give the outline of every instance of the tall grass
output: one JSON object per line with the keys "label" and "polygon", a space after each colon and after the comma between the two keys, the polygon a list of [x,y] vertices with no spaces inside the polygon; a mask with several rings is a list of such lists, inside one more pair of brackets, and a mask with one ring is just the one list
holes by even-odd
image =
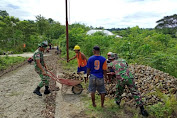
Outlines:
{"label": "tall grass", "polygon": [[7,57],[0,57],[0,70],[3,70],[11,66],[24,61],[27,59],[23,57],[11,57],[5,56]]}

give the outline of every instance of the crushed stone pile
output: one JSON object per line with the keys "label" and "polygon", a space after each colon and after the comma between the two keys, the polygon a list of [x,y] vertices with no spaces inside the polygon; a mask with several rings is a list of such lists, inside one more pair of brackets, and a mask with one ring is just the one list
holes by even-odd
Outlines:
{"label": "crushed stone pile", "polygon": [[[177,91],[177,80],[175,77],[171,76],[167,73],[165,73],[159,70],[152,68],[149,66],[140,65],[134,64],[136,65],[130,65],[129,68],[132,73],[134,76],[134,81],[140,92],[143,99],[145,105],[151,105],[155,104],[159,102],[163,102],[162,98],[160,98],[158,94],[165,93],[163,94],[170,95],[175,94]],[[113,83],[109,84],[106,85],[106,89],[109,90],[107,97],[113,98],[115,96],[116,86],[116,82],[114,81]],[[125,101],[131,104],[136,105],[132,97],[132,96],[127,87],[126,87],[125,91],[122,96]]]}

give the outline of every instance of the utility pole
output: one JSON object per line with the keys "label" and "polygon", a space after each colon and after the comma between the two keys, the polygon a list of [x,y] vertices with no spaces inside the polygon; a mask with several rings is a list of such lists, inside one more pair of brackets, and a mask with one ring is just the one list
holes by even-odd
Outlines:
{"label": "utility pole", "polygon": [[67,57],[67,62],[69,59],[69,44],[68,31],[68,13],[67,4],[67,0],[66,1],[66,43]]}

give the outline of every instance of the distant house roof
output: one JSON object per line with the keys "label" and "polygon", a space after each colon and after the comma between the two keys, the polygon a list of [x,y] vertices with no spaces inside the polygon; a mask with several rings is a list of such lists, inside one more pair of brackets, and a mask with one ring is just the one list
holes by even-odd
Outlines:
{"label": "distant house roof", "polygon": [[[87,35],[91,35],[97,32],[102,32],[106,35],[108,36],[115,35],[113,33],[107,30],[98,30],[94,29],[96,30],[93,29],[91,31],[90,29],[87,33]],[[121,38],[123,38],[121,36],[117,35],[115,36]]]}

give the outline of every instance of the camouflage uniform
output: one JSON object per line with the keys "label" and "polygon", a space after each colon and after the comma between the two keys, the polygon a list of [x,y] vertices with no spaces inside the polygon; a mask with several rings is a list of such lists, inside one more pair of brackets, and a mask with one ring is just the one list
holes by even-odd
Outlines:
{"label": "camouflage uniform", "polygon": [[123,94],[125,87],[126,84],[127,86],[128,87],[136,102],[138,106],[142,106],[143,105],[140,94],[135,84],[133,79],[134,79],[133,75],[132,74],[128,69],[128,65],[124,59],[118,59],[116,60],[115,60],[109,64],[109,67],[112,67],[115,72],[116,77],[118,82],[116,86],[116,93],[115,102],[116,100],[119,104],[121,100],[121,95]]}
{"label": "camouflage uniform", "polygon": [[44,67],[44,62],[43,53],[39,50],[38,50],[34,53],[33,57],[35,64],[35,70],[39,75],[41,78],[41,84],[40,82],[39,86],[41,89],[44,85],[47,86],[49,85],[49,81],[50,77],[46,76],[43,75],[41,69],[37,66],[37,62],[35,61],[38,59],[40,59],[40,64],[41,62],[42,67]]}

